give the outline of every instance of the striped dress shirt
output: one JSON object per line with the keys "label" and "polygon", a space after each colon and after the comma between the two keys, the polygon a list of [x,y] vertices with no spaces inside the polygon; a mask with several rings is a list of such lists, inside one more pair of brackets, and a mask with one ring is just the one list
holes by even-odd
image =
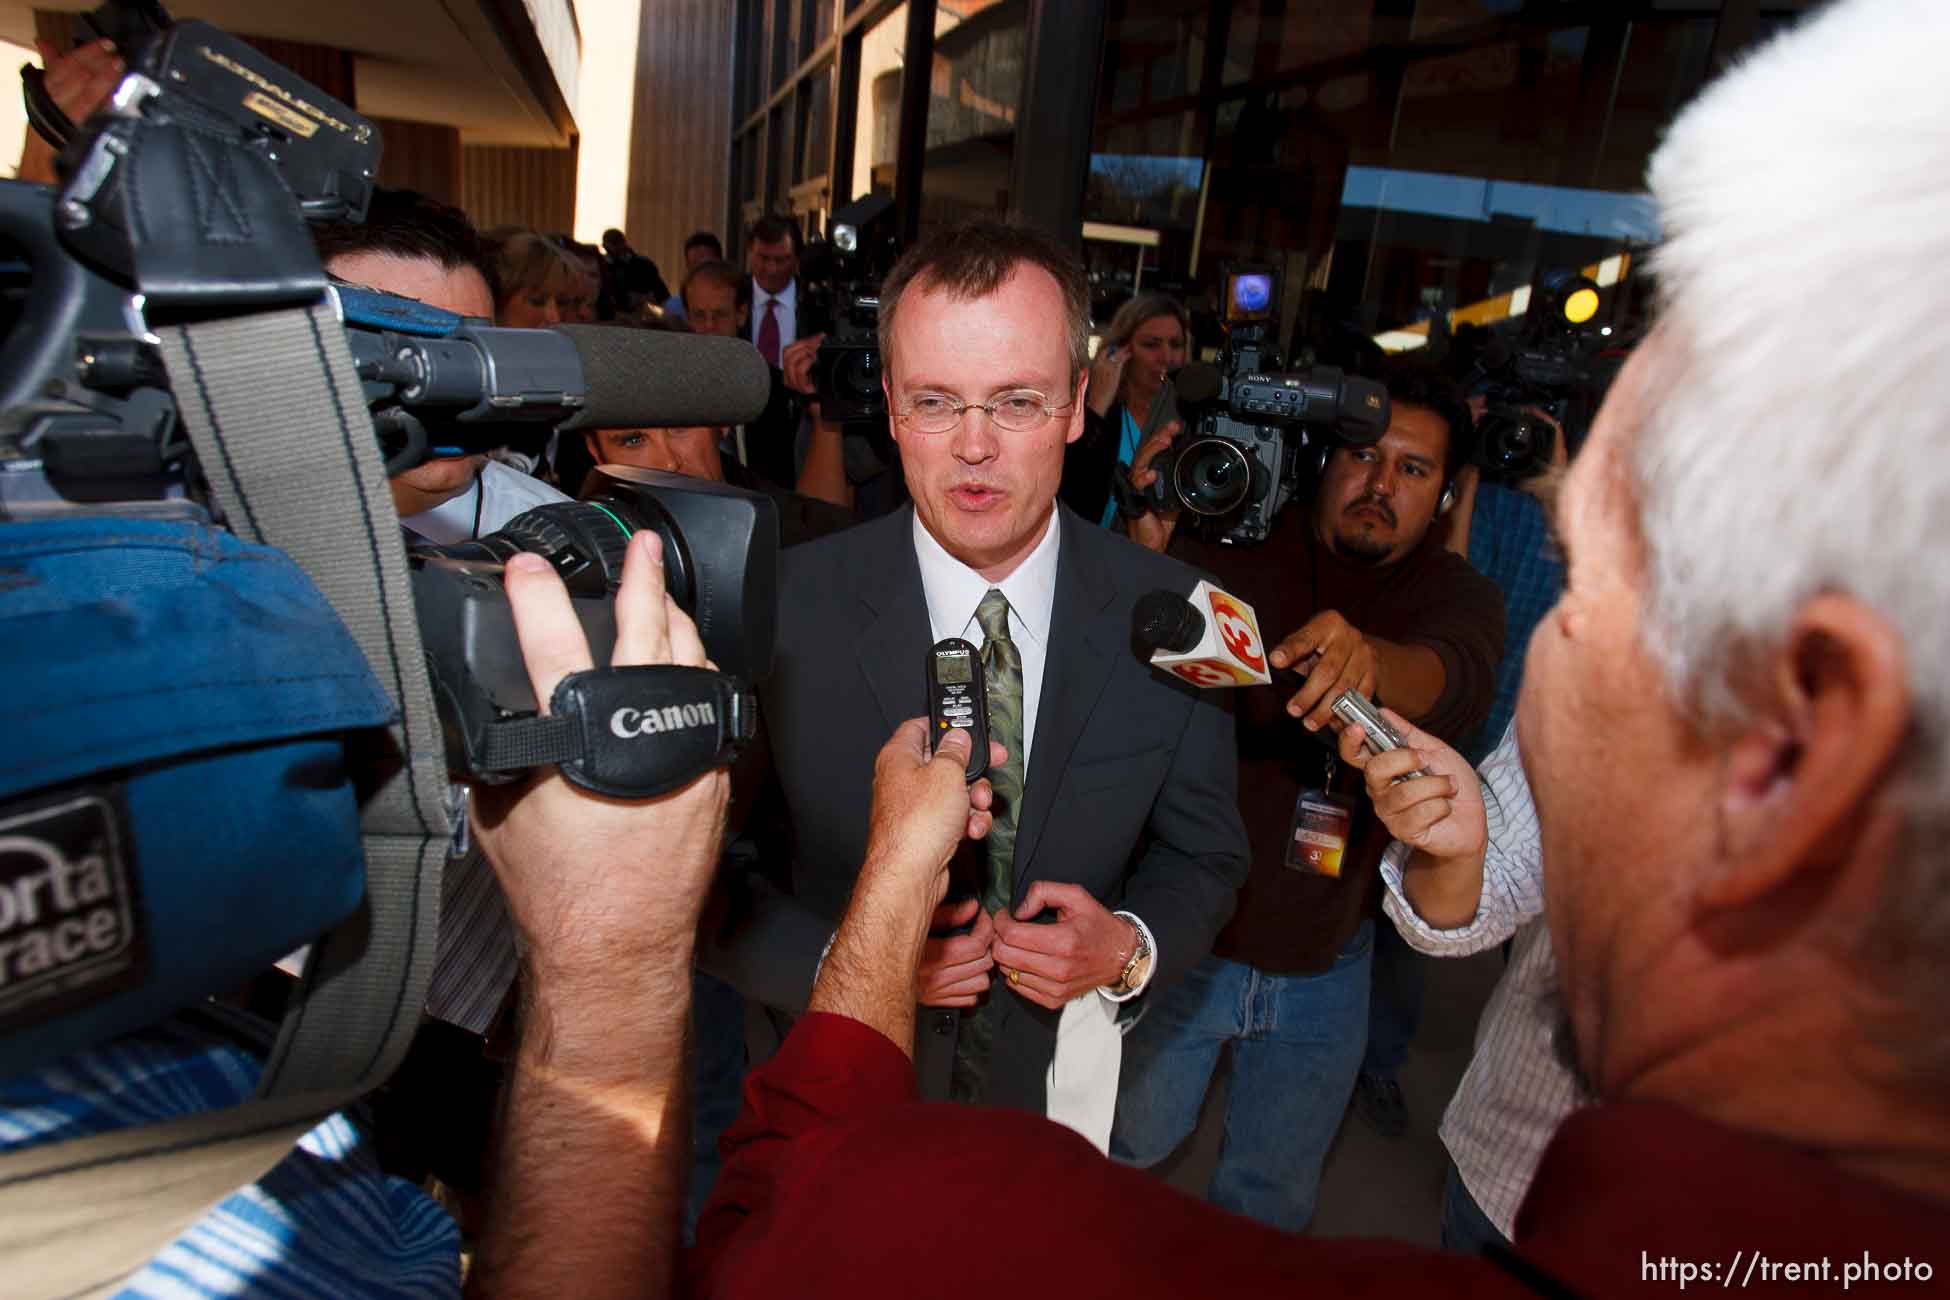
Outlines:
{"label": "striped dress shirt", "polygon": [[1556,963],[1544,919],[1539,823],[1511,724],[1478,771],[1484,787],[1488,841],[1482,894],[1475,917],[1465,927],[1440,931],[1425,924],[1402,893],[1402,870],[1411,850],[1397,841],[1383,856],[1384,908],[1410,946],[1434,956],[1466,956],[1515,938],[1512,956],[1479,1021],[1473,1056],[1438,1131],[1468,1192],[1505,1237],[1514,1239],[1513,1224],[1549,1139],[1573,1109],[1595,1100],[1571,1065]]}
{"label": "striped dress shirt", "polygon": [[[300,1139],[293,1151],[262,1178],[231,1193],[121,1284],[117,1300],[189,1300],[208,1297],[340,1300],[345,1297],[391,1297],[400,1300],[458,1300],[461,1288],[460,1231],[444,1210],[418,1187],[382,1173],[373,1146],[345,1114],[331,1115]],[[87,1050],[36,1071],[0,1081],[0,1154],[242,1103],[253,1094],[260,1062],[222,1027],[238,1015],[212,1006]]]}

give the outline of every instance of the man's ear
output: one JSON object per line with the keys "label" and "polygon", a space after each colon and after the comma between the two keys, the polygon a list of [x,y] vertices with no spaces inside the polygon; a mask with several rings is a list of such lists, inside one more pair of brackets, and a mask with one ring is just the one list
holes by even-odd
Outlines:
{"label": "man's ear", "polygon": [[584,433],[584,437],[586,448],[593,461],[598,464],[606,464],[606,458],[598,437],[595,433]]}
{"label": "man's ear", "polygon": [[1079,374],[1073,387],[1073,399],[1068,416],[1069,426],[1066,432],[1065,443],[1073,443],[1081,437],[1086,428],[1086,403],[1089,378],[1089,370],[1086,365]]}
{"label": "man's ear", "polygon": [[1786,885],[1803,872],[1830,870],[1845,862],[1875,814],[1909,729],[1912,706],[1900,634],[1878,613],[1852,596],[1825,593],[1810,600],[1798,612],[1787,637],[1766,663],[1765,691],[1755,703],[1756,714],[1731,744],[1724,760],[1719,805],[1724,853],[1719,874],[1702,888],[1699,900],[1708,907],[1743,907]]}
{"label": "man's ear", "polygon": [[883,356],[881,371],[881,383],[888,420],[889,435],[898,446],[902,440],[901,420],[895,415],[896,405],[891,385],[891,373],[886,364]]}

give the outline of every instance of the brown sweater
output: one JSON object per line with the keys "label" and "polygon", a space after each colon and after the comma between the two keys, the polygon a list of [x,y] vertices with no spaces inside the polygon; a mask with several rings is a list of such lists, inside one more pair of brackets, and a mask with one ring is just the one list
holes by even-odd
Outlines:
{"label": "brown sweater", "polygon": [[[1447,741],[1467,734],[1487,716],[1504,639],[1503,602],[1498,588],[1461,559],[1429,541],[1395,565],[1377,569],[1345,563],[1316,542],[1308,510],[1298,507],[1282,512],[1265,544],[1231,547],[1180,535],[1171,554],[1214,576],[1224,588],[1253,605],[1269,649],[1321,610],[1336,610],[1365,635],[1433,649],[1445,668],[1445,689],[1432,710],[1411,721]],[[1244,688],[1237,698],[1240,805],[1254,860],[1233,919],[1216,941],[1215,955],[1279,975],[1326,970],[1374,905],[1380,856],[1389,841],[1361,787],[1360,775],[1342,763],[1330,788],[1355,799],[1358,809],[1340,877],[1326,877],[1284,865],[1285,839],[1301,789],[1321,786],[1332,749],[1283,709],[1296,687],[1290,674],[1270,687]]]}

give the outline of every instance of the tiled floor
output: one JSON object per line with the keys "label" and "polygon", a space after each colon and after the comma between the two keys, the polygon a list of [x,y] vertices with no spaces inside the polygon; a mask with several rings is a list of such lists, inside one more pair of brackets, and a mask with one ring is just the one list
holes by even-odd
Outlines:
{"label": "tiled floor", "polygon": [[[1410,1115],[1409,1131],[1399,1139],[1382,1139],[1350,1109],[1324,1172],[1312,1234],[1331,1237],[1391,1237],[1433,1246],[1438,1243],[1442,1186],[1446,1157],[1435,1131],[1443,1111],[1470,1058],[1477,1018],[1504,966],[1501,953],[1494,950],[1466,959],[1429,960],[1423,1019],[1400,1078]],[[1202,1196],[1219,1151],[1224,1098],[1224,1071],[1208,1095],[1198,1131],[1159,1171],[1178,1188]]]}

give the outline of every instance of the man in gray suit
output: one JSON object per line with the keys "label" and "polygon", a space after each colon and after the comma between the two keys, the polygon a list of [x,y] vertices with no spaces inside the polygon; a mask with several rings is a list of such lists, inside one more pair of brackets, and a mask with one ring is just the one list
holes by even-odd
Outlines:
{"label": "man in gray suit", "polygon": [[961,868],[918,961],[922,1004],[915,1056],[923,1094],[1045,1111],[1104,1143],[1115,1097],[1119,1008],[1173,981],[1208,952],[1248,871],[1248,851],[1237,808],[1233,720],[1223,701],[1150,670],[1131,646],[1131,611],[1139,596],[1158,587],[1188,593],[1198,577],[1191,569],[1088,525],[1055,504],[1066,446],[1083,431],[1088,301],[1083,268],[1067,250],[1035,232],[984,220],[934,235],[907,254],[882,286],[880,330],[885,392],[913,506],[784,556],[778,667],[762,699],[794,838],[792,905],[769,904],[744,934],[732,978],[801,1006],[864,857],[874,759],[891,728],[926,710],[924,666],[934,641],[953,636],[981,646],[992,733],[1010,752],[989,774],[998,795],[996,829]]}

